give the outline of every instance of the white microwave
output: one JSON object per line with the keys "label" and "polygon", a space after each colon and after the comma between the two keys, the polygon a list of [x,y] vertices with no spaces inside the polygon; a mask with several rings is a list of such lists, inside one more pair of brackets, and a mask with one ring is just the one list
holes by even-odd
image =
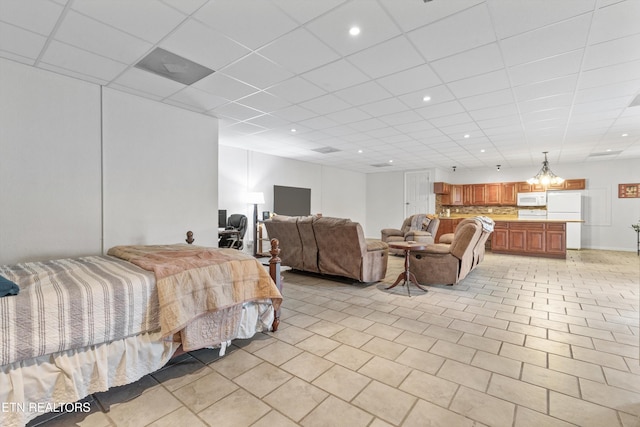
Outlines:
{"label": "white microwave", "polygon": [[546,192],[530,192],[526,193],[517,193],[517,206],[546,206]]}

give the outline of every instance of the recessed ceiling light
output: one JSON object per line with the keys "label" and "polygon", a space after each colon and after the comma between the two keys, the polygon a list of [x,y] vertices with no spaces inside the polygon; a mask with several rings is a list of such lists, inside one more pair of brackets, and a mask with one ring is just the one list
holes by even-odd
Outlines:
{"label": "recessed ceiling light", "polygon": [[291,130],[292,134],[293,133],[297,132],[297,129],[293,128]]}
{"label": "recessed ceiling light", "polygon": [[349,29],[349,34],[353,36],[355,36],[359,35],[361,31],[359,27],[358,26],[354,26]]}
{"label": "recessed ceiling light", "polygon": [[625,133],[620,136],[624,137],[629,136],[627,135],[629,134]]}
{"label": "recessed ceiling light", "polygon": [[606,152],[610,152],[613,150],[611,149],[607,149]]}
{"label": "recessed ceiling light", "polygon": [[393,160],[389,160],[389,163],[393,163]]}
{"label": "recessed ceiling light", "polygon": [[431,97],[427,95],[423,97],[423,101],[426,102],[430,101],[431,99]]}
{"label": "recessed ceiling light", "polygon": [[361,153],[359,154],[363,153],[363,151],[361,148],[359,151],[358,149],[358,153]]}
{"label": "recessed ceiling light", "polygon": [[485,149],[481,149],[480,152],[483,153],[485,152]]}
{"label": "recessed ceiling light", "polygon": [[471,136],[469,134],[465,134],[464,137],[464,138],[468,138]]}

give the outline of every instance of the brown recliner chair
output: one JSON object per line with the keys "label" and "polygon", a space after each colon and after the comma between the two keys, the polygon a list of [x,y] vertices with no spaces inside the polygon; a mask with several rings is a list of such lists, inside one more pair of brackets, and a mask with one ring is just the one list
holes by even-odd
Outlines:
{"label": "brown recliner chair", "polygon": [[[486,243],[493,230],[495,223],[493,220],[487,217],[482,217],[482,221],[478,216],[473,218],[466,218],[459,222],[458,226],[467,223],[474,222],[479,224],[482,229],[481,235],[473,251],[474,253],[474,261],[472,269],[476,267],[484,258]],[[451,244],[455,233],[448,233],[440,236],[439,243]],[[485,222],[483,227],[483,221]]]}
{"label": "brown recliner chair", "polygon": [[[412,241],[429,244],[433,244],[440,222],[439,218],[429,218],[425,215],[421,214],[416,214],[405,219],[400,229],[395,229],[389,228],[381,230],[381,240],[386,243],[400,242],[405,241]],[[389,248],[389,252],[396,255],[404,255],[404,251],[400,249]],[[426,226],[423,224],[428,221]]]}
{"label": "brown recliner chair", "polygon": [[482,227],[479,221],[469,221],[464,224],[460,223],[455,230],[453,238],[450,244],[439,243],[430,245],[423,251],[411,251],[410,269],[420,284],[457,284],[471,271],[474,265],[474,250],[482,234]]}

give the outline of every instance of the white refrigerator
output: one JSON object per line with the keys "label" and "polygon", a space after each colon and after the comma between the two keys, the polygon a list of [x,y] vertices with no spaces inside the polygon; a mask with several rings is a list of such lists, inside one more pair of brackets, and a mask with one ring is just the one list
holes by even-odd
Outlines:
{"label": "white refrigerator", "polygon": [[[556,191],[547,191],[547,219],[552,220],[573,220],[582,221],[582,194],[578,192]],[[567,249],[581,249],[581,236],[582,222],[567,222],[566,233],[566,245]]]}

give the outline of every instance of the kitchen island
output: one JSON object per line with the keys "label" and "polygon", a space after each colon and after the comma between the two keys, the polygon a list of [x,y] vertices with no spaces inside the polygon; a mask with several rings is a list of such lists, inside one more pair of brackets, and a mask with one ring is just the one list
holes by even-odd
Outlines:
{"label": "kitchen island", "polygon": [[[541,220],[520,219],[516,216],[506,215],[487,215],[495,221],[495,227],[487,243],[487,248],[494,253],[522,255],[566,259],[566,230],[568,221],[540,219]],[[445,218],[440,218],[441,223],[436,238],[437,243],[441,234],[453,232],[459,221],[467,217],[473,217],[477,215],[456,215],[455,217]]]}
{"label": "kitchen island", "polygon": [[500,220],[495,222],[494,231],[491,236],[491,252],[496,253],[501,253],[534,256],[566,259],[566,221],[554,220],[517,220],[504,221]]}

